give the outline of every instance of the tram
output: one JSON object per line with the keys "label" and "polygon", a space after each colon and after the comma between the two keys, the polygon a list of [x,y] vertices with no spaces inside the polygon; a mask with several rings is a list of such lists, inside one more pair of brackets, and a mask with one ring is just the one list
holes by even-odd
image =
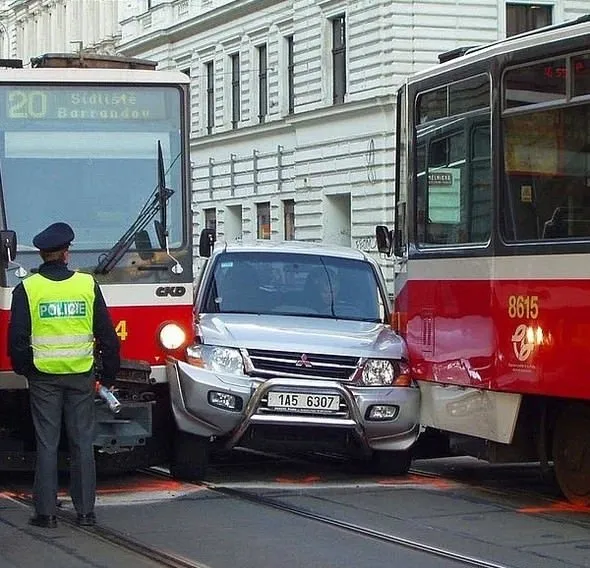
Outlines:
{"label": "tram", "polygon": [[427,432],[440,434],[447,452],[473,455],[491,462],[537,462],[548,472],[553,472],[564,495],[573,502],[590,506],[590,195],[590,15],[483,46],[470,47],[441,55],[439,64],[408,78],[398,92],[394,231],[380,225],[376,230],[379,251],[395,256],[396,324],[407,342],[411,365],[421,390],[421,421]]}
{"label": "tram", "polygon": [[[32,245],[33,235],[55,221],[69,222],[76,234],[70,253],[70,268],[93,274],[101,287],[121,343],[122,364],[115,391],[123,407],[116,416],[97,398],[98,426],[95,441],[98,471],[108,472],[162,463],[169,460],[175,429],[164,364],[167,354],[181,354],[186,342],[192,340],[193,317],[192,312],[193,288],[189,140],[189,78],[181,72],[156,70],[156,62],[130,58],[92,55],[47,54],[31,60],[31,66],[24,69],[20,60],[0,60],[0,267],[0,470],[26,470],[34,468],[34,435],[30,415],[26,380],[12,371],[6,347],[12,288],[37,269],[41,257]],[[63,441],[63,466],[68,451]]]}

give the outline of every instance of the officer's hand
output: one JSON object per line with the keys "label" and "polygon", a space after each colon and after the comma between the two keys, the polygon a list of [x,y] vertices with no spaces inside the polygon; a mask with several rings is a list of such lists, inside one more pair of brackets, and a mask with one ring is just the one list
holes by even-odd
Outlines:
{"label": "officer's hand", "polygon": [[101,378],[101,381],[96,381],[108,389],[111,390],[114,388],[115,384],[115,380],[113,379]]}

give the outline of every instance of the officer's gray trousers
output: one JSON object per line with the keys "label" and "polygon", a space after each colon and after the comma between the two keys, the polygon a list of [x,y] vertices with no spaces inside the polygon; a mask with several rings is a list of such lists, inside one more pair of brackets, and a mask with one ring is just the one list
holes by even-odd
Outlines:
{"label": "officer's gray trousers", "polygon": [[71,375],[53,375],[33,376],[29,378],[29,387],[32,417],[35,429],[37,450],[33,495],[34,504],[37,514],[52,515],[56,514],[58,485],[58,448],[61,432],[62,417],[65,418],[70,458],[70,494],[75,508],[78,514],[86,514],[94,510],[96,485],[96,475],[93,443],[95,431],[95,408],[94,404],[95,386],[94,373]]}

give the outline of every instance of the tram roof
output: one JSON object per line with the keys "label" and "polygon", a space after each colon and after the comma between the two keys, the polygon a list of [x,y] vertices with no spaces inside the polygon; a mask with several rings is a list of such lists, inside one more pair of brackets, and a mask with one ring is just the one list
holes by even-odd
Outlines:
{"label": "tram roof", "polygon": [[468,48],[465,54],[450,59],[446,61],[417,72],[407,78],[407,83],[414,83],[432,77],[450,70],[469,65],[507,53],[559,41],[568,38],[580,37],[586,35],[590,36],[590,13],[575,20],[540,28],[484,45]]}
{"label": "tram roof", "polygon": [[174,70],[155,70],[80,68],[28,68],[14,69],[0,69],[0,83],[60,83],[64,84],[71,83],[90,83],[119,84],[127,83],[138,84],[190,84],[190,78],[182,72]]}

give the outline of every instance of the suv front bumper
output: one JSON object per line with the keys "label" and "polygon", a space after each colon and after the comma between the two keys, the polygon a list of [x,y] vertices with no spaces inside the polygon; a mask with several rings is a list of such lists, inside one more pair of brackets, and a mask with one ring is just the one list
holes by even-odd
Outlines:
{"label": "suv front bumper", "polygon": [[[363,450],[406,450],[416,441],[419,431],[419,389],[414,387],[362,387],[332,380],[317,380],[286,378],[261,379],[248,376],[240,376],[216,373],[171,358],[166,366],[171,395],[172,408],[178,427],[182,430],[199,436],[221,438],[228,449],[240,444],[242,437],[250,425],[284,426],[293,427],[301,426],[345,429],[353,432]],[[267,396],[270,391],[322,395],[336,395],[340,397],[340,411],[328,412],[279,410],[268,407]],[[221,393],[233,396],[240,401],[236,410],[228,410],[211,404],[210,393]],[[371,408],[376,405],[394,408],[395,412],[393,418],[385,420],[368,418]]]}

